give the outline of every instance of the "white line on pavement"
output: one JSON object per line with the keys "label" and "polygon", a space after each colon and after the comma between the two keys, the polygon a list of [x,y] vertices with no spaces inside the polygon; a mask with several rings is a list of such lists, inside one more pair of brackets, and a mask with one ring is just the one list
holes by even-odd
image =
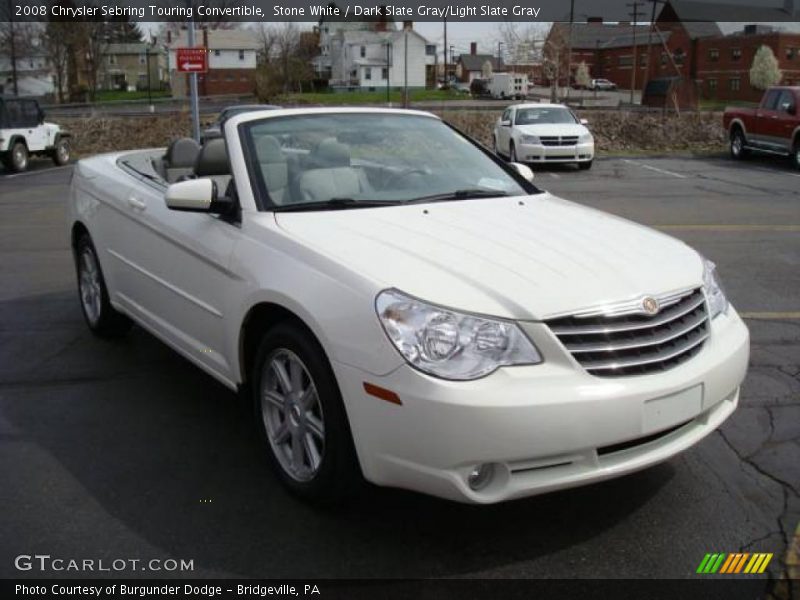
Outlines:
{"label": "white line on pavement", "polygon": [[681,179],[687,179],[688,177],[684,175],[663,169],[651,166],[641,162],[627,159],[623,159],[623,162],[630,164],[633,164],[642,168]]}
{"label": "white line on pavement", "polygon": [[1,177],[0,176],[0,180],[16,178],[26,176],[35,175],[64,169],[69,168],[73,165],[63,165],[65,166],[60,166],[43,169],[36,169],[19,173],[6,175]]}

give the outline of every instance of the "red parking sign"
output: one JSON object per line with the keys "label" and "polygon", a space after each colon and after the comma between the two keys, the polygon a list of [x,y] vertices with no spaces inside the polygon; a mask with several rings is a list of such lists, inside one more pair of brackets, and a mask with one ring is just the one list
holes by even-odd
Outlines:
{"label": "red parking sign", "polygon": [[177,70],[180,72],[193,73],[206,73],[208,70],[207,49],[203,47],[185,47],[176,49]]}

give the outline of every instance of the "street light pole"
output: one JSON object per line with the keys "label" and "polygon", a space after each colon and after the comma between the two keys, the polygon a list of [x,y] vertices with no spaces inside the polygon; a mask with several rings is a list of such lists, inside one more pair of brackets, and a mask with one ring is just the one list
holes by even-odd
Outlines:
{"label": "street light pole", "polygon": [[[190,90],[190,99],[193,137],[196,141],[200,142],[199,106],[197,73],[193,72],[189,74]],[[195,47],[195,37],[194,20],[189,18],[188,27],[188,43],[189,47]]]}

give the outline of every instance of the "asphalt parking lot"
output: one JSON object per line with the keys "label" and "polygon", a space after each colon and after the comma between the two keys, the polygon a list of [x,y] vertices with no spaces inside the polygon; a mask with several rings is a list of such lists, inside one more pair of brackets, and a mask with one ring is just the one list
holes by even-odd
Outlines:
{"label": "asphalt parking lot", "polygon": [[746,319],[752,334],[752,361],[739,409],[722,429],[679,457],[643,472],[606,483],[491,507],[463,506],[394,490],[370,490],[350,507],[336,511],[315,510],[289,497],[268,471],[246,413],[234,395],[140,329],[114,343],[94,339],[82,322],[67,239],[65,208],[70,168],[40,168],[26,175],[0,177],[0,549],[0,577],[43,576],[14,569],[16,555],[40,553],[67,558],[170,558],[194,560],[194,571],[183,575],[206,577],[610,577],[691,578],[706,552],[774,552],[768,575],[777,578],[800,515],[800,175],[781,162],[757,159],[742,165],[723,158],[599,159],[588,173],[567,167],[536,171],[536,183],[558,195],[653,226],[682,239],[716,261],[731,300]]}

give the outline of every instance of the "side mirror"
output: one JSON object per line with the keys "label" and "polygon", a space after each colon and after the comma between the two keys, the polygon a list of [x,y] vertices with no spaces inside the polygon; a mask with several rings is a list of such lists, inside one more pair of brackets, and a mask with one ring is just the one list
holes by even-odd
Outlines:
{"label": "side mirror", "polygon": [[506,127],[510,127],[511,125],[511,121],[509,120],[501,120],[500,123],[501,126]]}
{"label": "side mirror", "polygon": [[218,198],[217,186],[213,179],[207,178],[192,179],[171,184],[168,188],[165,197],[166,204],[169,209],[187,212],[225,213],[234,205],[229,198]]}
{"label": "side mirror", "polygon": [[586,119],[580,119],[580,124],[585,126],[589,124],[589,121]]}
{"label": "side mirror", "polygon": [[515,162],[509,165],[516,170],[518,174],[524,178],[527,182],[533,182],[534,178],[534,174],[532,170],[527,166],[521,163]]}

